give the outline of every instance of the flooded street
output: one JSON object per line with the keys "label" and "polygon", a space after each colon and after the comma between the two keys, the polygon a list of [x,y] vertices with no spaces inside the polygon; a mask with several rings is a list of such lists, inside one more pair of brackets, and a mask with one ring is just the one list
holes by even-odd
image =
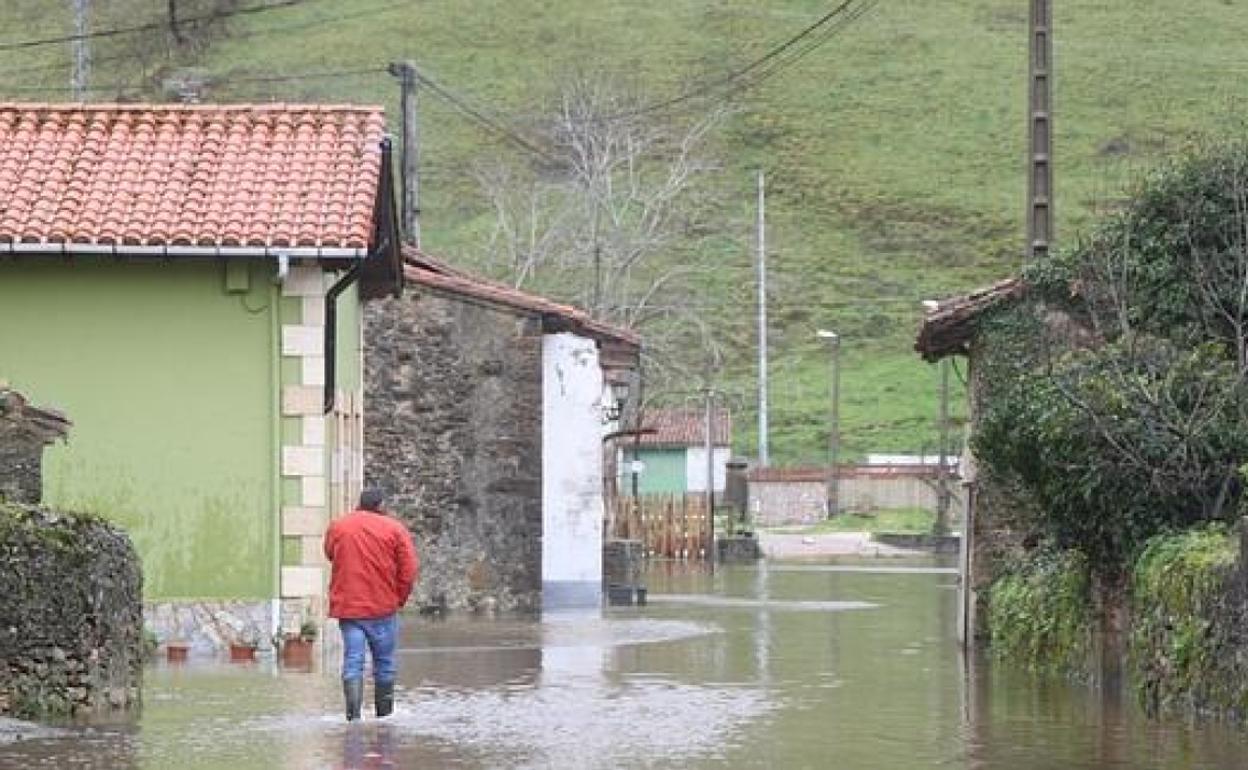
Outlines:
{"label": "flooded street", "polygon": [[265,768],[846,768],[857,770],[952,768],[1155,770],[1248,768],[1248,738],[1236,728],[1149,721],[1126,699],[965,661],[954,642],[955,577],[935,562],[840,561],[722,568],[713,574],[677,565],[660,565],[648,574],[651,603],[644,608],[612,608],[596,616],[554,614],[531,620],[405,618],[397,714],[385,722],[370,721],[371,692],[363,724],[345,725],[335,664],[320,673],[290,672],[265,661],[250,666],[203,661],[148,669],[144,710],[134,723],[70,728],[67,732],[0,747],[0,768],[183,768],[198,770]]}

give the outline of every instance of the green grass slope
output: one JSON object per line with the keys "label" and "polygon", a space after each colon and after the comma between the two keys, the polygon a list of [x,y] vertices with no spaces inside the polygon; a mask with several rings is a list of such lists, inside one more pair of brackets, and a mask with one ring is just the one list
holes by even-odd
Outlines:
{"label": "green grass slope", "polygon": [[[818,327],[834,328],[843,336],[843,425],[845,452],[933,450],[938,376],[910,351],[922,299],[963,292],[1017,270],[1023,239],[1027,0],[884,0],[873,12],[784,74],[747,93],[714,141],[725,166],[714,178],[717,194],[729,201],[716,256],[720,269],[687,301],[701,309],[729,354],[720,384],[735,394],[738,451],[753,454],[755,340],[751,283],[754,167],[767,168],[771,264],[772,456],[779,463],[820,462],[827,442],[828,360],[812,333]],[[552,92],[552,82],[579,68],[615,73],[657,98],[679,93],[689,82],[721,74],[755,57],[832,7],[812,0],[584,0],[478,1],[307,0],[295,7],[233,18],[217,26],[209,41],[170,54],[163,30],[93,40],[95,100],[162,98],[161,77],[185,67],[215,80],[211,100],[381,101],[395,117],[398,88],[384,73],[262,81],[272,76],[381,67],[390,60],[411,57],[431,75],[503,116],[525,117]],[[1106,2],[1069,0],[1056,4],[1056,191],[1060,240],[1072,241],[1133,175],[1196,137],[1240,132],[1247,109],[1239,80],[1248,70],[1248,6],[1224,0]],[[489,213],[469,172],[477,158],[514,152],[440,100],[422,98],[424,244],[429,251],[465,265],[481,265]],[[0,97],[22,100],[67,100],[69,45],[4,50],[4,43],[71,32],[70,3],[17,0],[0,5]],[[93,28],[162,19],[164,0],[95,0]]]}

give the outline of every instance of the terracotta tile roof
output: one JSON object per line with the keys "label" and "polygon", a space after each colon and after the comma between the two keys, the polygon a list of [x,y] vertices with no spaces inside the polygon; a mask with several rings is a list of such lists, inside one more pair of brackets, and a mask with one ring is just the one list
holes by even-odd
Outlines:
{"label": "terracotta tile roof", "polygon": [[969,294],[944,300],[927,312],[921,323],[914,348],[926,361],[933,362],[949,355],[964,354],[968,351],[979,320],[984,312],[1002,302],[1022,296],[1026,288],[1020,278],[1009,278]]}
{"label": "terracotta tile roof", "polygon": [[[937,467],[929,465],[897,465],[877,466],[859,465],[838,465],[837,477],[846,479],[893,478],[935,478],[939,475]],[[830,476],[830,469],[826,466],[820,467],[755,467],[747,471],[746,477],[748,481],[762,483],[766,482],[785,483],[826,483]]]}
{"label": "terracotta tile roof", "polygon": [[826,483],[829,476],[829,469],[825,467],[754,467],[747,471],[746,477],[748,481],[755,482],[816,483]]}
{"label": "terracotta tile roof", "polygon": [[412,248],[404,248],[405,278],[415,285],[437,290],[447,294],[472,298],[557,320],[567,326],[569,330],[595,340],[619,344],[635,352],[641,348],[641,337],[636,332],[595,320],[584,310],[516,289],[457,269]]}
{"label": "terracotta tile roof", "polygon": [[384,118],[381,106],[243,105],[44,104],[0,103],[0,243],[156,246],[367,248],[372,237],[380,174]]}
{"label": "terracotta tile roof", "polygon": [[[644,413],[639,443],[643,446],[663,446],[674,447],[703,446],[705,442],[705,412],[701,409],[649,409]],[[732,417],[727,409],[717,408],[712,412],[712,442],[714,446],[731,446]]]}

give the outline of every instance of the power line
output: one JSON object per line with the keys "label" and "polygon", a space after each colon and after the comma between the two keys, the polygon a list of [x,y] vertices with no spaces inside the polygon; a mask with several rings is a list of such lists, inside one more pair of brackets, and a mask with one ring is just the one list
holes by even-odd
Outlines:
{"label": "power line", "polygon": [[325,71],[318,71],[281,75],[233,77],[228,76],[218,79],[208,79],[214,84],[237,84],[293,82],[307,80],[317,80],[346,78],[369,74],[386,73],[385,67],[363,67],[356,69]]}
{"label": "power line", "polygon": [[[314,19],[233,33],[224,38],[222,42],[229,42],[310,28],[384,14],[398,9],[410,7],[410,0],[399,0],[376,8]],[[70,66],[73,62],[62,61],[49,64],[48,63],[4,69],[0,69],[0,76],[46,71]],[[132,52],[92,58],[93,64],[134,59]],[[303,0],[303,2],[315,2],[318,0]]]}
{"label": "power line", "polygon": [[488,116],[480,109],[473,107],[466,99],[428,77],[417,68],[416,75],[417,79],[435,94],[486,129],[500,135],[522,149],[536,156],[553,163],[557,162],[553,156],[513,129],[505,125],[501,120]]}
{"label": "power line", "polygon": [[[633,109],[600,118],[605,121],[619,120],[666,110],[680,104],[709,96],[726,86],[732,86],[758,70],[763,70],[763,76],[740,87],[746,88],[758,85],[785,67],[781,63],[773,73],[766,69],[774,62],[783,62],[786,53],[813,37],[811,44],[797,49],[795,61],[809,54],[809,52],[822,45],[877,4],[879,0],[845,0],[843,2],[794,35],[744,66],[676,96]],[[824,30],[830,23],[844,15],[847,20],[843,23]]]}
{"label": "power line", "polygon": [[[327,71],[319,71],[281,75],[207,78],[211,84],[216,85],[276,83],[356,77],[362,75],[384,73],[386,69],[379,67]],[[0,92],[62,93],[71,92],[72,88],[60,87],[28,86],[0,87]],[[143,86],[126,83],[112,83],[112,84],[92,86],[84,90],[95,92],[118,92],[130,89],[140,88]]]}
{"label": "power line", "polygon": [[[168,23],[163,20],[129,27],[121,27],[76,34],[4,43],[0,43],[0,52],[12,51],[85,40],[113,37],[164,28]],[[181,19],[179,23],[191,23],[201,21],[222,19],[237,16],[262,13],[274,10],[287,8],[304,3],[307,0],[279,0],[273,3],[240,8]]]}
{"label": "power line", "polygon": [[838,18],[823,31],[799,48],[790,56],[777,60],[763,68],[762,72],[741,88],[752,88],[794,67],[814,51],[871,11],[878,4],[879,0],[866,0]]}

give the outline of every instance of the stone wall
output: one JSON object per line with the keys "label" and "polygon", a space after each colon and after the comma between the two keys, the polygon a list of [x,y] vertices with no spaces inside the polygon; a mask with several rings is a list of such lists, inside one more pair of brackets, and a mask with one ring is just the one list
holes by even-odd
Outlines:
{"label": "stone wall", "polygon": [[539,318],[521,312],[425,292],[410,292],[405,298],[371,302],[366,311],[366,400],[365,443],[367,484],[381,487],[387,493],[387,506],[413,530],[422,562],[422,576],[413,601],[424,609],[529,610],[540,607],[542,535],[542,332]]}
{"label": "stone wall", "polygon": [[[145,623],[161,646],[171,643],[185,644],[193,656],[217,655],[234,644],[255,644],[260,652],[273,652],[273,609],[270,601],[240,600],[149,602],[144,609]],[[305,616],[299,612],[290,620],[281,624],[284,631],[297,626]]]}
{"label": "stone wall", "polygon": [[142,577],[136,552],[128,537],[112,525],[91,517],[55,513],[37,508],[0,503],[0,619],[0,715],[42,716],[137,705],[144,650],[142,603]]}
{"label": "stone wall", "polygon": [[0,501],[36,504],[41,500],[41,465],[44,446],[65,435],[69,423],[62,415],[30,406],[21,395],[0,383]]}
{"label": "stone wall", "polygon": [[[1032,530],[1040,515],[1035,504],[1012,480],[1000,478],[982,463],[977,461],[969,445],[964,450],[965,464],[965,493],[969,499],[969,552],[966,557],[967,583],[970,592],[966,609],[968,630],[976,639],[988,639],[988,589],[1007,567],[1018,563],[1024,558],[1027,542],[1032,539]],[[978,428],[990,396],[991,384],[984,375],[983,359],[988,341],[977,339],[972,347],[968,369],[968,393],[972,436]]]}

